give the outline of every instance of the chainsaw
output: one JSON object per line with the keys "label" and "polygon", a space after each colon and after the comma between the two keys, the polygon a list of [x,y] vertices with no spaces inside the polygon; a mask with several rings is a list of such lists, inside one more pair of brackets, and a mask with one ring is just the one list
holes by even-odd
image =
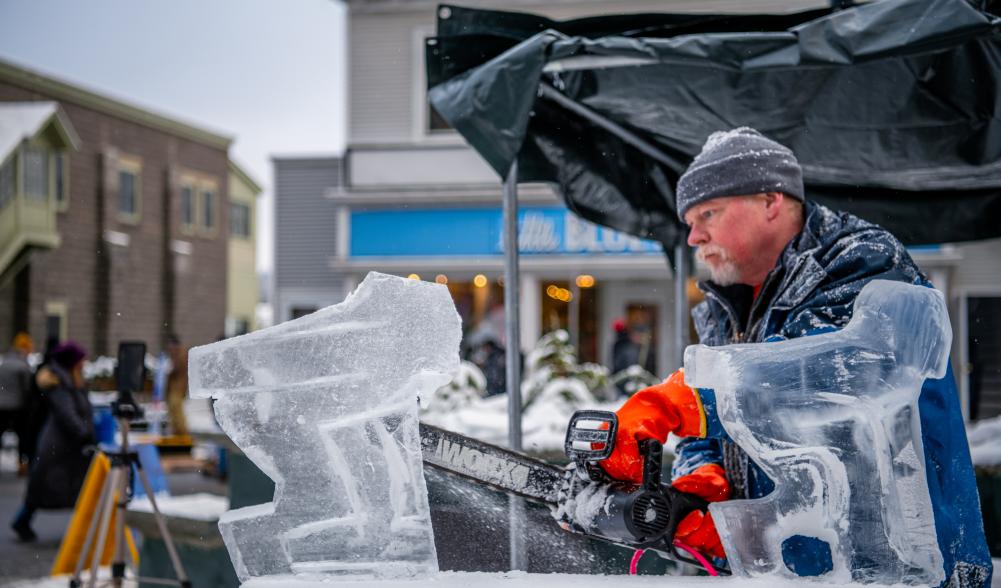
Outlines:
{"label": "chainsaw", "polygon": [[679,523],[693,510],[706,511],[709,503],[700,497],[677,490],[662,481],[663,443],[653,439],[640,441],[639,448],[643,461],[642,483],[638,484],[611,479],[597,463],[611,456],[619,423],[616,414],[608,411],[580,410],[573,415],[568,426],[564,446],[565,453],[572,462],[567,470],[558,500],[557,518],[564,529],[600,538],[640,550],[653,550],[664,557],[704,567],[712,573],[714,569],[707,560],[674,538]]}

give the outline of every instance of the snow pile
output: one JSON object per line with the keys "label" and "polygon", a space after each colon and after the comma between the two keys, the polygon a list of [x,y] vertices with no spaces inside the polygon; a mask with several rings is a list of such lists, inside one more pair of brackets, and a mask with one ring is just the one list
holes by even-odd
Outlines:
{"label": "snow pile", "polygon": [[[532,574],[516,571],[496,573],[458,572],[441,572],[425,580],[401,582],[375,581],[364,583],[365,588],[468,588],[473,585],[479,588],[535,588],[542,586],[549,588],[620,588],[624,587],[649,588],[704,588],[732,584],[736,586],[751,588],[785,588],[802,587],[805,582],[772,578],[763,579],[696,577],[667,577],[656,575],[639,575],[633,576],[613,575],[545,574]],[[315,586],[320,584],[298,581],[293,578],[256,579],[243,584],[243,588],[291,588]],[[808,585],[814,588],[848,586],[845,584],[830,584],[811,580]]]}
{"label": "snow pile", "polygon": [[1001,416],[975,423],[967,432],[973,465],[983,467],[1001,466]]}
{"label": "snow pile", "polygon": [[[607,368],[596,364],[579,363],[566,331],[560,330],[545,335],[527,356],[521,389],[523,406],[523,447],[531,451],[561,451],[568,422],[574,411],[579,409],[616,410],[621,404],[623,399],[615,399],[615,390],[610,384]],[[425,400],[421,417],[422,421],[494,444],[506,445],[508,440],[508,419],[507,396],[503,394],[484,398],[485,383],[481,372],[473,364],[464,364],[463,370],[454,381]]]}
{"label": "snow pile", "polygon": [[[226,497],[205,493],[197,493],[188,495],[176,496],[165,496],[157,495],[156,500],[157,506],[161,513],[172,518],[182,518],[203,521],[216,521],[229,509],[229,501]],[[133,511],[153,513],[152,503],[144,496],[133,500],[129,503],[128,510]]]}

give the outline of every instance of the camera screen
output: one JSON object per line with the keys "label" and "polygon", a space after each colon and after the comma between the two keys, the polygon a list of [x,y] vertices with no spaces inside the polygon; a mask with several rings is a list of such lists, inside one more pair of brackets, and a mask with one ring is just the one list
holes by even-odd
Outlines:
{"label": "camera screen", "polygon": [[118,353],[118,364],[116,372],[118,391],[128,393],[142,390],[144,377],[146,345],[142,342],[120,342]]}

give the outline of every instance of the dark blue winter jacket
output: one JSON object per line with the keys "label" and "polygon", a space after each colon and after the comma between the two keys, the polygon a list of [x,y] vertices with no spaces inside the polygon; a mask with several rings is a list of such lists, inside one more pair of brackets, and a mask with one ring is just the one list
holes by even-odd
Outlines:
{"label": "dark blue winter jacket", "polygon": [[[710,346],[791,339],[840,329],[850,321],[854,301],[865,284],[877,278],[930,286],[900,242],[886,230],[846,213],[837,213],[819,204],[806,203],[804,230],[786,246],[775,268],[768,275],[756,300],[751,287],[740,285],[721,287],[709,281],[699,284],[707,299],[693,309],[693,318],[701,343]],[[945,378],[925,381],[918,399],[930,497],[945,568],[946,586],[989,586],[992,568],[983,529],[979,499],[951,364]],[[718,438],[686,439],[679,443],[673,474],[677,478],[707,463],[720,463],[726,471],[736,497],[758,498],[771,492],[775,485],[736,445],[729,441],[715,416],[715,397],[712,391],[700,391],[710,420],[709,431]],[[829,552],[802,545],[782,548],[787,565],[801,575],[820,575],[830,569]]]}

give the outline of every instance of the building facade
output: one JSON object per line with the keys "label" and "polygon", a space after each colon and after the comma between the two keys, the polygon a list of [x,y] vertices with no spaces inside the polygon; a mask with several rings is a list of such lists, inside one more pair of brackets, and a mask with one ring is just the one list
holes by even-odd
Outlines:
{"label": "building facade", "polygon": [[[46,222],[52,235],[48,241],[0,239],[6,250],[0,253],[0,341],[7,342],[17,330],[28,330],[39,345],[48,337],[69,338],[82,342],[93,355],[114,355],[120,340],[144,340],[151,351],[158,350],[167,333],[177,333],[185,345],[208,343],[223,334],[227,308],[227,272],[230,181],[229,138],[150,112],[10,63],[0,62],[0,104],[55,103],[78,140],[74,146],[40,143],[37,137],[22,136],[13,150],[2,156],[13,171],[13,202],[29,200],[32,182],[41,182],[45,196],[35,198],[35,213]],[[16,214],[17,205],[0,208],[0,223],[9,223],[15,233],[26,234],[38,230]]]}
{"label": "building facade", "polygon": [[259,299],[258,278],[256,267],[256,202],[262,188],[240,167],[230,161],[229,166],[229,208],[227,274],[227,298],[225,332],[226,337],[241,335],[258,328],[256,312]]}
{"label": "building facade", "polygon": [[[424,56],[425,38],[434,35],[436,3],[423,1],[349,0],[349,129],[347,150],[341,158],[275,159],[276,190],[275,319],[276,323],[340,301],[371,270],[447,283],[462,317],[467,343],[473,334],[503,337],[501,222],[501,179],[431,109],[427,101]],[[611,365],[612,321],[622,317],[654,355],[649,367],[662,376],[675,369],[674,329],[690,330],[689,325],[673,325],[674,283],[666,258],[657,244],[632,238],[582,221],[569,212],[549,187],[542,185],[519,186],[521,269],[521,349],[528,350],[541,335],[556,328],[568,328],[584,359]],[[970,414],[981,417],[1001,413],[1001,379],[989,384],[1001,360],[1001,345],[983,343],[986,330],[968,310],[971,305],[982,310],[1001,301],[1001,260],[986,252],[999,250],[996,242],[914,249],[915,259],[949,299],[955,323],[954,363]],[[499,3],[483,1],[471,5],[538,13],[561,19],[615,12],[786,12],[828,5],[823,1],[688,2],[593,2],[585,0],[525,1]],[[986,380],[974,373],[973,353],[979,353],[977,364],[988,367]],[[692,304],[700,299],[694,280],[686,286]],[[976,349],[969,350],[973,328],[980,332]]]}

